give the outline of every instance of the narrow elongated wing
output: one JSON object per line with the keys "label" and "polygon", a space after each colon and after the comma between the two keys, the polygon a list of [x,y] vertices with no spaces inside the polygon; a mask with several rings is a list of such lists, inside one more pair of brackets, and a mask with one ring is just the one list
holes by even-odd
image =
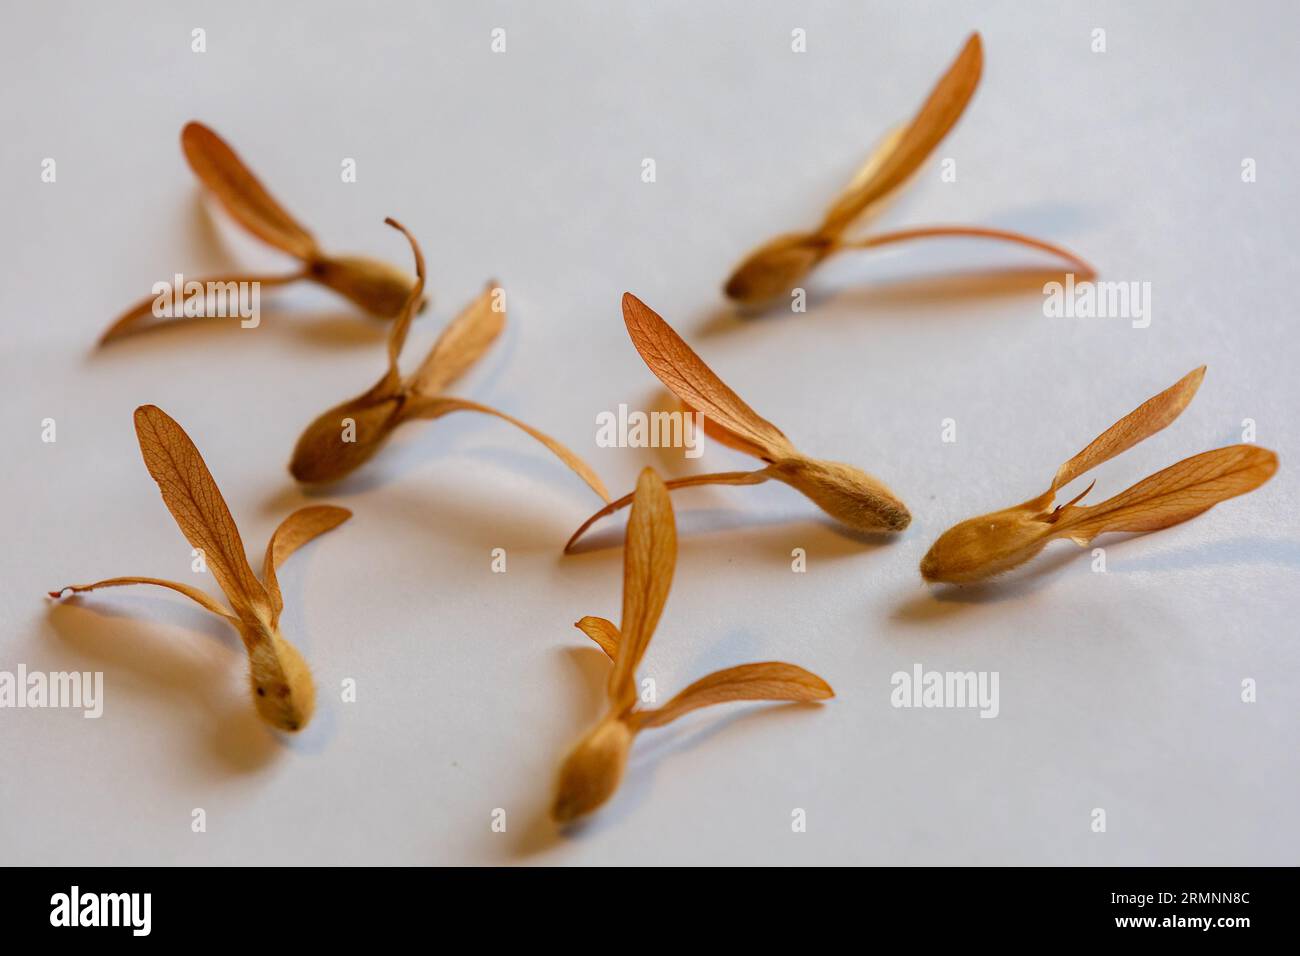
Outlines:
{"label": "narrow elongated wing", "polygon": [[194,173],[218,198],[235,219],[262,240],[301,260],[308,260],[317,253],[315,238],[278,203],[226,142],[210,128],[198,122],[190,122],[184,127],[181,137],[182,149]]}
{"label": "narrow elongated wing", "polygon": [[631,293],[625,293],[622,302],[624,319],[633,343],[646,365],[677,398],[692,409],[703,413],[707,420],[731,433],[747,445],[761,450],[766,461],[789,455],[793,450],[789,441],[777,427],[759,415],[722,381],[661,317]]}
{"label": "narrow elongated wing", "polygon": [[620,638],[608,687],[608,695],[615,708],[628,709],[636,702],[635,671],[652,637],[668,595],[676,562],[676,530],[669,494],[659,476],[647,467],[640,475],[628,525],[624,554],[624,578],[622,615],[619,627]]}
{"label": "narrow elongated wing", "polygon": [[1270,479],[1277,469],[1277,457],[1274,452],[1252,445],[1240,444],[1222,448],[1191,457],[1152,475],[1110,499],[1095,506],[1077,506],[1076,510],[1063,516],[1057,536],[1066,536],[1084,546],[1098,535],[1107,531],[1142,532],[1163,529],[1191,519],[1224,500],[1250,492]]}
{"label": "narrow elongated wing", "polygon": [[347,509],[335,506],[322,505],[305,507],[297,510],[284,519],[274,532],[268,542],[263,565],[263,582],[271,600],[276,621],[283,609],[283,601],[276,572],[287,557],[314,538],[331,530],[350,518],[353,513]]}
{"label": "narrow elongated wing", "polygon": [[203,552],[205,561],[239,618],[249,623],[270,623],[272,618],[270,598],[250,567],[238,529],[220,492],[198,450],[183,429],[160,408],[145,404],[136,409],[134,416],[137,435],[143,459],[176,523],[190,544]]}
{"label": "narrow elongated wing", "polygon": [[1076,477],[1107,461],[1166,427],[1176,419],[1192,400],[1204,377],[1206,366],[1201,366],[1190,372],[1172,386],[1148,400],[1108,428],[1075,456],[1060,466],[1050,488],[1055,490],[1067,484]]}
{"label": "narrow elongated wing", "polygon": [[834,697],[833,689],[820,677],[796,665],[779,662],[763,662],[742,665],[715,672],[693,683],[658,709],[638,713],[638,728],[662,726],[695,709],[727,702],[748,700],[812,702]]}

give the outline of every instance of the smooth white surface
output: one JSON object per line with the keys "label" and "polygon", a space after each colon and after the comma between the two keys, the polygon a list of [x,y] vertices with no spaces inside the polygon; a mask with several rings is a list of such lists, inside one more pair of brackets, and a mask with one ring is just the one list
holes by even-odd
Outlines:
{"label": "smooth white surface", "polygon": [[[1299,863],[1297,413],[1295,302],[1295,4],[1048,4],[528,4],[227,4],[10,6],[0,31],[4,286],[0,669],[103,670],[108,702],[98,722],[66,710],[0,710],[0,863]],[[584,555],[560,558],[561,543],[597,503],[581,483],[518,431],[474,415],[408,427],[363,474],[317,499],[348,505],[357,517],[286,564],[284,630],[312,663],[322,697],[314,725],[292,742],[273,738],[253,717],[234,634],[178,596],[136,587],[53,606],[42,594],[63,583],[131,573],[191,580],[189,552],[138,457],[130,410],[151,401],[175,415],[203,451],[254,554],[279,519],[305,500],[283,467],[298,432],[320,410],[367,387],[382,370],[384,327],[312,287],[267,297],[258,331],[215,325],[163,330],[96,352],[91,344],[117,311],[177,270],[276,269],[281,260],[210,212],[180,154],[176,134],[190,117],[212,124],[329,248],[410,261],[383,216],[399,216],[424,243],[435,307],[413,327],[408,362],[490,275],[510,290],[509,331],[460,392],[532,421],[586,456],[620,495],[646,463],[672,474],[748,467],[744,457],[713,445],[695,464],[668,453],[594,448],[596,413],[660,396],[622,328],[618,296],[630,288],[670,320],[736,390],[809,453],[859,464],[892,485],[916,515],[906,535],[885,545],[847,537],[787,487],[698,489],[677,496],[681,550],[673,591],[644,670],[668,694],[712,669],[763,658],[795,661],[827,677],[840,696],[819,711],[745,706],[712,709],[638,740],[622,792],[583,832],[556,838],[542,819],[561,757],[599,712],[606,664],[571,624],[586,613],[618,618],[622,521],[605,523]],[[967,114],[881,225],[948,222],[1021,228],[1081,252],[1110,279],[1152,282],[1153,321],[1045,319],[1038,289],[989,293],[923,276],[1045,261],[1010,248],[968,243],[921,245],[843,259],[816,275],[810,312],[742,324],[730,316],[717,289],[741,253],[773,233],[809,225],[882,134],[911,113],[972,28],[985,37],[985,78]],[[923,587],[916,564],[936,535],[956,521],[1039,493],[1060,462],[1131,407],[1204,361],[1210,369],[1197,400],[1173,427],[1097,472],[1105,495],[1187,455],[1238,441],[1245,417],[1283,461],[1272,483],[1174,530],[1105,544],[1109,573],[1067,542],[999,586],[953,593]],[[913,667],[1000,672],[1001,716],[891,708],[890,674]],[[339,183],[342,158],[357,159],[359,183]],[[940,158],[957,159],[958,182],[939,182]],[[57,159],[58,183],[40,183],[41,158]],[[192,27],[207,29],[207,53],[190,53]],[[808,30],[808,53],[790,52],[792,28]],[[1107,30],[1108,53],[1090,53],[1092,28]],[[1106,808],[1108,832],[1090,832],[1091,808]],[[1258,161],[1258,182],[1240,182],[1242,157]],[[508,573],[489,572],[495,547],[508,550]],[[790,572],[794,547],[807,549],[808,573]],[[1243,678],[1258,682],[1258,703],[1239,701]],[[657,160],[657,183],[640,182],[642,158]],[[507,53],[488,50],[496,26],[507,29]],[[343,679],[356,679],[358,702],[339,702]],[[45,417],[57,419],[57,444],[40,442]],[[791,833],[792,808],[807,811],[807,833]],[[959,441],[940,442],[940,421],[952,417]],[[494,808],[507,810],[507,833],[489,829]]]}

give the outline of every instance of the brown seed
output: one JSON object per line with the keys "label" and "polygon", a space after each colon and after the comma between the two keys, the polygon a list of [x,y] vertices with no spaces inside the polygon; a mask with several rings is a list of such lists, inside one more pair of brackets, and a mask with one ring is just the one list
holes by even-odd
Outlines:
{"label": "brown seed", "polygon": [[1004,230],[954,226],[923,227],[852,238],[848,232],[879,212],[885,202],[907,182],[960,118],[978,85],[982,70],[983,56],[979,33],[974,33],[909,124],[888,134],[825,214],[816,230],[785,234],[762,244],[743,259],[723,285],[727,297],[744,305],[760,305],[790,291],[825,258],[845,250],[873,248],[922,238],[951,237],[994,239],[1036,248],[1063,259],[1084,281],[1096,275],[1091,266],[1069,251],[1045,241]]}
{"label": "brown seed", "polygon": [[257,712],[268,724],[293,733],[307,724],[314,710],[315,691],[309,668],[297,649],[281,636],[278,623],[284,605],[276,573],[283,561],[301,546],[347,520],[352,512],[336,506],[309,506],[293,512],[281,523],[268,542],[260,582],[249,564],[240,535],[220,491],[196,447],[181,427],[158,407],[147,405],[135,409],[134,422],[145,465],[158,485],[164,502],[188,542],[202,553],[206,564],[230,603],[228,608],[192,585],[149,577],[118,577],[80,585],[69,585],[48,594],[56,599],[69,590],[75,593],[128,584],[147,584],[174,589],[231,624],[241,636],[250,660],[250,687]]}
{"label": "brown seed", "polygon": [[655,472],[646,468],[641,474],[634,495],[624,550],[624,578],[622,616],[619,627],[604,618],[586,616],[575,625],[600,646],[614,664],[607,687],[608,713],[575,746],[562,765],[551,815],[561,825],[594,811],[611,797],[619,785],[633,740],[640,731],[664,725],[693,710],[726,702],[750,700],[814,702],[835,696],[825,680],[795,665],[777,662],[751,663],[718,671],[696,681],[659,708],[640,708],[636,691],[635,672],[648,647],[667,599],[676,562],[676,528],[667,487]]}
{"label": "brown seed", "polygon": [[[190,280],[202,283],[257,283],[263,286],[276,286],[303,280],[314,281],[335,291],[370,313],[381,318],[393,318],[401,312],[414,282],[409,275],[384,262],[360,256],[330,256],[321,251],[312,235],[277,202],[221,136],[199,122],[190,122],[182,129],[181,146],[193,172],[216,197],[235,220],[259,239],[299,260],[302,268],[289,274],[265,276],[246,274]],[[152,316],[156,296],[152,295],[131,306],[114,321],[100,339],[102,344],[138,327],[143,320]]]}
{"label": "brown seed", "polygon": [[1029,561],[1054,538],[1067,538],[1084,547],[1098,535],[1108,531],[1141,532],[1156,530],[1187,521],[1224,500],[1252,491],[1268,480],[1277,469],[1277,454],[1250,444],[1229,446],[1188,458],[1147,478],[1102,503],[1091,506],[1078,504],[1092,486],[1062,506],[1053,507],[1056,493],[1064,485],[1166,427],[1188,406],[1206,373],[1203,365],[1123,417],[1060,468],[1046,492],[1020,505],[963,521],[941,535],[921,561],[920,572],[927,582],[964,584],[984,580]]}
{"label": "brown seed", "polygon": [[547,447],[607,502],[610,497],[596,473],[572,451],[547,435],[505,413],[471,401],[441,394],[477,362],[500,334],[505,322],[504,291],[493,282],[447,326],[415,373],[403,377],[398,364],[425,281],[425,263],[418,244],[405,228],[390,218],[386,222],[403,233],[412,247],[418,277],[390,331],[388,342],[388,366],[381,378],[369,390],[322,413],[303,431],[292,454],[289,470],[297,480],[309,483],[331,482],[342,478],[369,460],[399,425],[415,419],[435,419],[454,412],[471,411],[496,417],[517,427]]}
{"label": "brown seed", "polygon": [[[775,479],[797,489],[838,521],[856,530],[867,532],[902,532],[912,519],[905,505],[881,481],[850,465],[819,460],[801,454],[775,425],[760,416],[720,379],[659,315],[629,292],[624,294],[622,308],[630,337],[646,365],[687,408],[705,415],[705,432],[716,441],[760,459],[767,467],[750,472],[726,472],[692,476],[667,482],[669,489],[711,484],[748,485]],[[565,544],[568,552],[595,521],[632,503],[630,494],[608,504],[585,521]]]}

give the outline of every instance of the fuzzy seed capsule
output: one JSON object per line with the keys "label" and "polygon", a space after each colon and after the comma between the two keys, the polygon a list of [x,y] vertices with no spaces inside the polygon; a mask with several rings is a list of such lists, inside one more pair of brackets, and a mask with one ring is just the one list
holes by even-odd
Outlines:
{"label": "fuzzy seed capsule", "polygon": [[1057,527],[1048,521],[1039,498],[1014,507],[963,521],[946,531],[927,552],[920,565],[921,574],[927,582],[961,584],[979,581],[1007,571],[1031,559],[1045,547]]}
{"label": "fuzzy seed capsule", "polygon": [[313,279],[327,286],[376,316],[384,318],[393,318],[399,315],[414,285],[414,280],[403,271],[385,262],[364,257],[319,257],[311,263],[310,272]]}
{"label": "fuzzy seed capsule", "polygon": [[294,646],[275,633],[268,638],[260,638],[248,642],[250,663],[250,684],[254,705],[263,720],[284,731],[296,732],[305,727],[314,712],[315,688],[308,665]]}
{"label": "fuzzy seed capsule", "polygon": [[910,513],[904,504],[879,480],[850,465],[808,458],[794,458],[777,462],[769,469],[773,477],[800,491],[828,514],[852,528],[866,532],[898,532],[907,528],[911,520]]}
{"label": "fuzzy seed capsule", "polygon": [[591,812],[607,801],[619,785],[633,738],[633,733],[624,721],[615,716],[608,716],[577,744],[561,768],[557,793],[551,812],[552,818],[559,823],[566,823]]}
{"label": "fuzzy seed capsule", "polygon": [[724,292],[732,300],[746,304],[760,304],[788,292],[830,251],[831,242],[806,233],[794,233],[777,237],[754,252],[736,269],[725,284]]}
{"label": "fuzzy seed capsule", "polygon": [[295,479],[305,483],[318,483],[338,480],[362,465],[372,457],[392,430],[400,421],[402,401],[399,395],[371,401],[367,396],[338,406],[318,416],[297,440],[288,468]]}

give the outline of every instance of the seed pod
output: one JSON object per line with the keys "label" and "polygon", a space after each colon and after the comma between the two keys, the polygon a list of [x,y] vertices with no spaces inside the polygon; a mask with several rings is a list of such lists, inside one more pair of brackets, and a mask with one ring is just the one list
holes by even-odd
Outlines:
{"label": "seed pod", "polygon": [[724,292],[727,297],[741,303],[762,303],[782,295],[794,287],[833,250],[833,242],[814,233],[792,233],[776,237],[751,252],[733,272],[725,283]]}
{"label": "seed pod", "polygon": [[1067,538],[1085,547],[1098,535],[1108,531],[1143,532],[1165,528],[1188,520],[1227,499],[1250,492],[1268,480],[1277,470],[1277,454],[1252,445],[1228,446],[1188,458],[1149,477],[1094,507],[1077,503],[1091,491],[1092,485],[1063,506],[1052,507],[1058,489],[1171,424],[1190,402],[1204,378],[1205,366],[1201,366],[1112,425],[1072,459],[1062,464],[1047,492],[1020,505],[960,522],[940,536],[921,561],[920,572],[928,582],[963,584],[985,580],[1027,562],[1055,538]]}
{"label": "seed pod", "polygon": [[409,274],[383,261],[357,256],[334,257],[320,256],[310,263],[311,278],[339,293],[368,312],[382,318],[394,318],[399,315],[412,290],[413,283]]}
{"label": "seed pod", "polygon": [[[711,484],[746,485],[776,479],[800,491],[825,512],[853,529],[868,532],[902,532],[912,519],[905,505],[881,481],[851,465],[819,460],[801,454],[775,425],[763,418],[730,389],[658,314],[629,292],[624,294],[622,308],[630,338],[649,369],[688,409],[705,415],[705,432],[716,441],[760,459],[768,466],[751,472],[726,472],[692,476],[667,482],[669,489]],[[632,503],[631,494],[611,502],[587,519],[570,538],[565,550],[570,552],[584,533],[599,519]]]}
{"label": "seed pod", "polygon": [[800,456],[777,461],[766,470],[771,477],[787,484],[803,493],[829,515],[849,527],[862,532],[901,532],[910,525],[911,516],[907,509],[883,483],[854,466]]}
{"label": "seed pod", "polygon": [[[291,216],[273,197],[228,144],[210,128],[192,120],[181,132],[181,146],[191,169],[237,222],[257,238],[297,259],[301,264],[300,270],[282,275],[238,275],[192,280],[207,287],[212,283],[253,283],[263,286],[278,286],[306,279],[333,289],[374,316],[387,319],[399,316],[414,284],[409,275],[384,262],[357,256],[329,256],[321,251],[314,236]],[[151,295],[122,312],[100,339],[101,344],[138,327],[143,320],[152,316],[156,295]]]}
{"label": "seed pod", "polygon": [[607,502],[610,497],[595,472],[564,445],[510,415],[474,402],[444,395],[442,390],[456,381],[480,359],[504,328],[505,318],[502,289],[490,281],[480,295],[447,326],[417,370],[407,377],[401,374],[399,361],[416,307],[421,299],[425,278],[425,263],[418,244],[405,228],[391,218],[385,221],[406,236],[415,257],[417,279],[388,335],[388,367],[371,389],[322,413],[308,425],[296,443],[288,468],[297,481],[312,483],[337,481],[365,463],[380,449],[394,429],[405,422],[417,419],[435,419],[457,411],[472,411],[497,417],[524,431],[555,454]]}
{"label": "seed pod", "polygon": [[555,822],[565,823],[592,812],[609,799],[620,784],[634,734],[625,721],[619,717],[607,716],[576,745],[561,767],[556,795],[551,812]]}
{"label": "seed pod", "polygon": [[602,618],[586,616],[575,625],[592,639],[614,663],[606,690],[610,708],[604,718],[576,744],[562,765],[551,815],[561,825],[595,811],[611,797],[620,783],[632,741],[640,731],[665,725],[692,710],[727,702],[748,700],[814,702],[835,696],[823,679],[795,665],[777,662],[752,663],[717,671],[695,682],[659,708],[640,708],[636,692],[635,672],[652,639],[670,590],[676,557],[676,528],[667,488],[656,473],[647,468],[641,473],[634,495],[625,544],[622,618],[619,627]]}
{"label": "seed pod", "polygon": [[886,136],[824,216],[816,230],[784,234],[764,243],[747,255],[724,283],[724,295],[742,305],[759,306],[788,292],[827,257],[848,249],[866,249],[923,238],[952,237],[994,239],[1043,250],[1064,260],[1084,281],[1096,275],[1091,266],[1069,251],[1049,243],[1007,230],[953,226],[924,227],[852,238],[847,232],[873,217],[911,177],[960,118],[975,91],[982,72],[983,53],[979,34],[974,32],[910,123]]}
{"label": "seed pod", "polygon": [[69,585],[48,594],[56,599],[69,590],[75,593],[131,584],[146,584],[165,587],[182,594],[228,622],[239,632],[250,661],[250,688],[255,709],[263,720],[281,730],[296,732],[306,725],[314,712],[315,690],[309,667],[295,647],[282,637],[278,624],[284,605],[276,571],[286,558],[304,544],[347,520],[352,512],[335,506],[309,506],[293,512],[281,523],[268,542],[260,582],[250,566],[238,530],[219,489],[196,447],[182,428],[161,409],[149,405],[138,407],[133,418],[144,462],[159,487],[164,502],[187,540],[204,555],[205,562],[230,603],[229,608],[191,585],[147,577],[117,577],[82,585]]}

